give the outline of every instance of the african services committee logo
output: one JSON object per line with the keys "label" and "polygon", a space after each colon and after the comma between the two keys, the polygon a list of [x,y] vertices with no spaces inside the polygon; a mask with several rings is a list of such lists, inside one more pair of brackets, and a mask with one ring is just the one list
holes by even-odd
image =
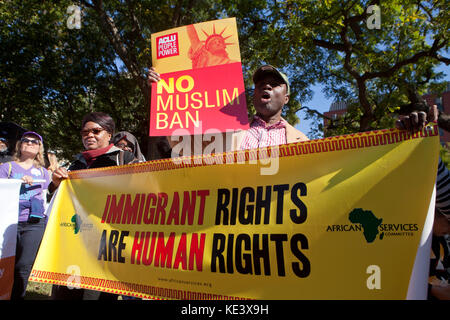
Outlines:
{"label": "african services committee logo", "polygon": [[342,224],[328,225],[326,231],[329,232],[362,232],[364,238],[367,243],[372,243],[376,240],[382,240],[386,237],[405,236],[413,236],[419,231],[419,227],[417,223],[399,223],[395,224],[389,223],[383,223],[383,218],[377,216],[370,210],[365,210],[361,208],[355,208],[348,214],[348,221],[352,224]]}
{"label": "african services committee logo", "polygon": [[89,224],[83,223],[83,221],[80,216],[76,212],[71,218],[70,222],[61,222],[60,225],[62,227],[69,227],[73,229],[73,233],[76,234],[80,233],[81,231],[90,230],[92,229],[93,225],[94,224]]}

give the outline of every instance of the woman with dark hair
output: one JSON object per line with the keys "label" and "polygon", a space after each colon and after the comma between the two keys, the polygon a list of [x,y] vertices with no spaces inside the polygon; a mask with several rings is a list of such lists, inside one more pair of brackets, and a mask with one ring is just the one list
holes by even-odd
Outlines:
{"label": "woman with dark hair", "polygon": [[[122,165],[137,162],[133,154],[116,147],[110,142],[114,134],[115,126],[114,120],[107,114],[100,112],[93,112],[85,116],[82,121],[81,136],[82,142],[86,150],[80,153],[75,156],[75,161],[69,166],[68,171]],[[62,180],[68,177],[67,170],[61,167],[54,171],[50,188],[51,191],[57,188]]]}
{"label": "woman with dark hair", "polygon": [[17,142],[15,153],[11,162],[7,162],[0,165],[0,178],[13,179],[22,179],[23,183],[20,190],[16,249],[14,273],[14,281],[10,300],[23,299],[25,295],[29,276],[34,262],[43,236],[47,221],[44,206],[45,193],[50,182],[50,176],[47,170],[44,166],[44,153],[43,140],[41,136],[35,132],[28,131],[24,133],[21,139]]}
{"label": "woman with dark hair", "polygon": [[[100,112],[94,112],[86,115],[82,120],[81,133],[82,142],[86,150],[75,156],[75,161],[71,163],[68,170],[62,167],[60,167],[53,172],[52,179],[49,189],[52,192],[59,186],[62,180],[68,178],[68,171],[72,171],[84,169],[108,167],[138,162],[132,153],[120,149],[116,147],[111,143],[111,139],[114,134],[115,124],[112,118],[107,114]],[[84,289],[72,290],[63,286],[53,286],[52,298],[57,299],[82,300],[113,300],[117,299],[117,295],[110,294],[102,292]]]}

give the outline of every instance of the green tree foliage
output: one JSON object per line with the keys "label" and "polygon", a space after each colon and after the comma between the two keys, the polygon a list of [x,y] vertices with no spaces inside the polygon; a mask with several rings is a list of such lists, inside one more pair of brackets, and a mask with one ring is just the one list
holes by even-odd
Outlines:
{"label": "green tree foliage", "polygon": [[[314,70],[318,81],[325,85],[328,96],[340,101],[349,101],[350,106],[348,115],[333,127],[336,129],[328,134],[361,131],[385,127],[392,124],[391,114],[399,109],[400,105],[410,102],[410,93],[424,94],[431,82],[439,81],[443,75],[433,71],[440,62],[448,64],[450,60],[442,56],[449,48],[449,17],[447,1],[408,1],[404,0],[390,1],[294,1],[286,1],[285,27],[290,30],[290,45],[311,48],[309,59],[321,59],[320,69]],[[372,5],[379,5],[381,16],[380,28],[373,28],[369,20],[375,15],[367,10]]]}
{"label": "green tree foliage", "polygon": [[439,154],[445,166],[449,169],[450,169],[450,152],[448,148],[441,145]]}
{"label": "green tree foliage", "polygon": [[98,37],[99,31],[96,25],[86,17],[80,30],[71,30],[67,28],[66,21],[68,17],[66,9],[72,2],[62,1],[57,5],[51,2],[33,1],[6,1],[0,7],[0,37],[3,50],[0,53],[0,117],[1,121],[13,121],[30,130],[36,130],[44,136],[46,147],[58,151],[59,155],[69,159],[73,154],[81,149],[81,142],[79,136],[81,117],[87,112],[94,109],[98,84],[103,83],[103,79],[114,73],[115,55],[103,37]]}

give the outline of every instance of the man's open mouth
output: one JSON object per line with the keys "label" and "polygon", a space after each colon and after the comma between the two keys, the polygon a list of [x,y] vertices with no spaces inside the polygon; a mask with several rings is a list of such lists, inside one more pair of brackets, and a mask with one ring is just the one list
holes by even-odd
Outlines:
{"label": "man's open mouth", "polygon": [[265,92],[261,95],[261,99],[264,103],[265,102],[269,101],[271,97],[269,93]]}

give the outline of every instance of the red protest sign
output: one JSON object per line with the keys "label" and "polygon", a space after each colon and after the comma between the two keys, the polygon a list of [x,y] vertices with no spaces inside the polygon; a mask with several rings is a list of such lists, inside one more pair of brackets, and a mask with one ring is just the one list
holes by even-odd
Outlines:
{"label": "red protest sign", "polygon": [[152,84],[150,127],[150,136],[186,135],[210,132],[222,132],[249,128],[245,95],[236,24],[235,18],[231,18],[192,25],[169,30],[152,35],[153,59],[153,64],[162,79],[157,83]]}

